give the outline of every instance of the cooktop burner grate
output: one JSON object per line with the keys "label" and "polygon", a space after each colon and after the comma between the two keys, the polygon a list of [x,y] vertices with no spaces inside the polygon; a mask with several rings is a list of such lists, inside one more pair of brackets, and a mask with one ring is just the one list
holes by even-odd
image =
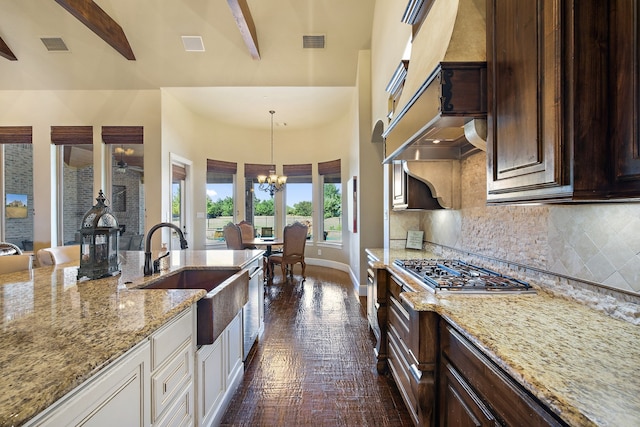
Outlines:
{"label": "cooktop burner grate", "polygon": [[395,260],[394,264],[416,277],[436,291],[443,291],[477,293],[500,292],[523,293],[531,293],[535,292],[528,283],[512,277],[506,276],[500,273],[455,259],[406,259],[402,260]]}

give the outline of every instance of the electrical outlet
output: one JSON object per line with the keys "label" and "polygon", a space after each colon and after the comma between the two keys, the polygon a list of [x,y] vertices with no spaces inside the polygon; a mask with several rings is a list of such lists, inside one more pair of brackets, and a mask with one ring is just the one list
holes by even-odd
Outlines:
{"label": "electrical outlet", "polygon": [[322,255],[322,250],[320,249],[318,249],[318,255]]}

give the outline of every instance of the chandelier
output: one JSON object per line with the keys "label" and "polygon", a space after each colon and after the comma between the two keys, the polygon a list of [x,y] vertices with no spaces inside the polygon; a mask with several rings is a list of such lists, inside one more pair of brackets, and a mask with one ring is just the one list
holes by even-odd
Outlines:
{"label": "chandelier", "polygon": [[134,150],[129,148],[125,149],[121,144],[121,147],[116,147],[114,151],[115,154],[120,154],[120,158],[116,164],[116,171],[122,173],[126,173],[127,171],[128,165],[124,160],[123,156],[125,155],[129,156],[133,154]]}
{"label": "chandelier", "polygon": [[[279,176],[276,173],[274,169],[269,170],[269,175],[258,175],[259,189],[269,193],[272,198],[276,192],[281,191],[284,187],[286,183],[287,177],[283,175]],[[273,116],[276,112],[273,110],[268,111],[271,115],[271,160],[270,164],[275,168],[273,160]]]}

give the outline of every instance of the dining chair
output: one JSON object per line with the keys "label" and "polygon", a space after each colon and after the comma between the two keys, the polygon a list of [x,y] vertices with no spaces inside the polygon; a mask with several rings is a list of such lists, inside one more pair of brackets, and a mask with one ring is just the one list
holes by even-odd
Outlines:
{"label": "dining chair", "polygon": [[[255,230],[254,225],[249,222],[244,220],[237,224],[241,231],[242,241],[253,240],[255,237]],[[243,244],[244,249],[256,249],[256,246],[251,244]]]}
{"label": "dining chair", "polygon": [[17,254],[13,255],[5,256],[0,256],[0,273],[11,273],[21,271],[28,271],[32,269],[32,256],[29,254]]}
{"label": "dining chair", "polygon": [[227,247],[227,249],[240,250],[244,249],[244,246],[242,242],[242,235],[241,230],[239,226],[231,222],[224,226],[223,231],[224,236]]}
{"label": "dining chair", "polygon": [[304,254],[308,228],[307,226],[299,222],[285,226],[283,233],[283,241],[284,241],[282,253],[271,254],[268,259],[269,271],[270,276],[273,272],[274,264],[281,264],[282,273],[284,279],[288,270],[292,278],[293,276],[293,266],[299,262],[302,267],[302,273],[303,281],[305,278],[305,271],[306,267]]}
{"label": "dining chair", "polygon": [[46,248],[41,249],[36,252],[36,256],[39,266],[54,265],[76,261],[80,261],[80,245],[68,245],[66,246],[62,246]]}

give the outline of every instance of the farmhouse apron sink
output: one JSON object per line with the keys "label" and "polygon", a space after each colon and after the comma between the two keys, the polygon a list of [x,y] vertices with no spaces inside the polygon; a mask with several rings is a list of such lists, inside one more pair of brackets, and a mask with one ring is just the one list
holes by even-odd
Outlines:
{"label": "farmhouse apron sink", "polygon": [[145,287],[147,289],[203,289],[207,291],[206,295],[197,302],[197,345],[203,345],[212,344],[248,301],[249,277],[248,270],[226,269],[209,269],[207,270],[184,270],[175,274],[163,277]]}

